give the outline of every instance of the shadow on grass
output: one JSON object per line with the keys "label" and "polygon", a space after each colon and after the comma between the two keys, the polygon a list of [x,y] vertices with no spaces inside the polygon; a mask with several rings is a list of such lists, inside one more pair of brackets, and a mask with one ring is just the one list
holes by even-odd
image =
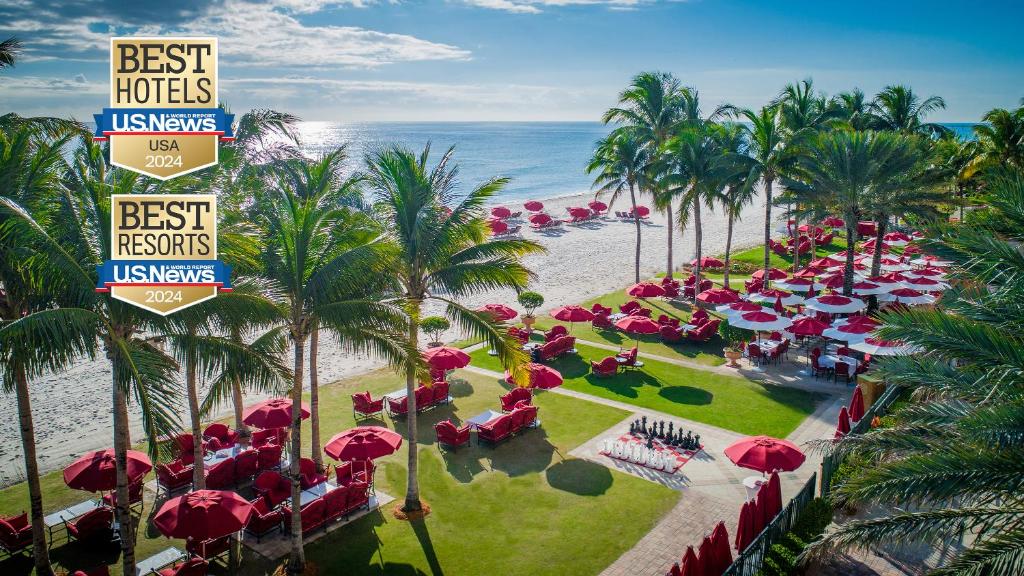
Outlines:
{"label": "shadow on grass", "polygon": [[[504,472],[511,477],[541,472],[550,466],[557,450],[555,446],[549,442],[542,423],[540,427],[526,430],[492,447],[488,445],[474,446],[478,457],[483,456],[489,458],[492,469]],[[542,411],[540,417],[542,421],[544,416]]]}
{"label": "shadow on grass", "polygon": [[662,388],[658,391],[658,395],[671,402],[679,404],[694,405],[707,405],[712,402],[714,395],[709,391],[699,388],[688,386],[670,386]]}
{"label": "shadow on grass", "polygon": [[443,576],[444,572],[438,559],[431,540],[428,528],[424,520],[421,519],[410,522],[414,532],[420,544],[431,571],[432,576]]}
{"label": "shadow on grass", "polygon": [[645,386],[650,386],[661,389],[660,381],[648,374],[639,370],[620,373],[610,377],[599,377],[593,374],[589,374],[583,379],[589,384],[595,387],[603,388],[617,395],[627,398],[637,398],[639,389]]}
{"label": "shadow on grass", "polygon": [[472,394],[474,390],[472,385],[466,380],[462,378],[449,378],[449,394],[454,398],[468,397]]}
{"label": "shadow on grass", "polygon": [[[33,558],[27,554],[17,554],[0,561],[0,573],[14,575],[18,576],[31,574],[34,568]],[[54,553],[51,549],[51,558]]]}
{"label": "shadow on grass", "polygon": [[613,480],[612,474],[607,467],[583,459],[570,459],[557,463],[546,470],[546,478],[549,485],[553,488],[582,496],[599,496],[605,493],[612,486]]}
{"label": "shadow on grass", "polygon": [[[79,569],[86,570],[96,568],[102,565],[111,565],[120,562],[121,556],[120,544],[115,541],[97,539],[91,541],[76,541],[68,542],[52,547],[49,553],[51,562],[58,564],[72,572]],[[15,574],[19,572],[9,572],[5,569],[2,574]],[[136,556],[137,562],[143,559]],[[30,562],[28,567],[32,567]]]}

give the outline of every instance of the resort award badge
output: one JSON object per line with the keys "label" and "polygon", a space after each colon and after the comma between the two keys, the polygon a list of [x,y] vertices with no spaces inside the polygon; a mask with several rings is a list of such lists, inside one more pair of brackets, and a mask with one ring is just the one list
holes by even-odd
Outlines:
{"label": "resort award badge", "polygon": [[[217,42],[215,38],[111,38],[111,107],[96,115],[95,140],[109,140],[110,163],[163,181],[216,164],[220,140],[232,140],[231,125],[233,118],[217,106]],[[98,292],[110,292],[112,297],[165,316],[216,296],[219,290],[230,290],[230,267],[217,260],[216,196],[211,194],[128,194],[111,196],[111,258],[99,267]]]}

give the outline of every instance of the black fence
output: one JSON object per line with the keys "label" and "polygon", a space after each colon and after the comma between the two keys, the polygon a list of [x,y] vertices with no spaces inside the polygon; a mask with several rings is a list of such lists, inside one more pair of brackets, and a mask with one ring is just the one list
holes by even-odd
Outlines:
{"label": "black fence", "polygon": [[808,480],[796,496],[787,505],[764,529],[746,549],[739,554],[731,566],[724,572],[723,576],[753,576],[761,570],[765,558],[774,544],[780,541],[785,534],[792,530],[800,513],[815,496],[818,475],[814,473]]}
{"label": "black fence", "polygon": [[[883,415],[900,394],[900,389],[896,386],[889,386],[883,393],[865,412],[864,416],[851,427],[851,434],[861,434],[869,430],[871,421],[877,416]],[[826,498],[830,493],[834,475],[842,461],[841,456],[834,454],[827,454],[823,459],[821,465],[821,489],[820,494],[822,498]]]}

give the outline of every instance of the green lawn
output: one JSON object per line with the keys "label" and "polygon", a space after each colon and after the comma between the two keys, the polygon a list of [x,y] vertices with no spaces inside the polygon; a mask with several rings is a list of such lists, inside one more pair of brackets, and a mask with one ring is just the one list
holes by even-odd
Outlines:
{"label": "green lawn", "polygon": [[[732,258],[733,270],[741,273],[748,273],[763,267],[763,261],[764,245],[759,245],[749,249],[733,253]],[[823,246],[815,245],[815,259],[820,258],[839,251],[845,250],[846,244],[845,238],[836,237],[830,244]],[[793,256],[783,257],[771,252],[770,257],[771,266],[785,270],[791,270],[793,265]],[[801,266],[805,266],[811,259],[806,255],[801,255]],[[783,241],[781,237],[776,240]],[[717,256],[721,258],[722,254]]]}
{"label": "green lawn", "polygon": [[[804,390],[761,383],[740,377],[684,367],[644,358],[645,367],[604,378],[591,374],[590,362],[614,353],[578,343],[579,354],[566,356],[548,363],[563,375],[565,388],[647,408],[750,435],[762,434],[782,438],[788,435],[813,411],[820,396]],[[473,366],[498,371],[502,370],[497,358],[480,349],[471,353]],[[545,398],[553,394],[540,394]]]}
{"label": "green lawn", "polygon": [[[462,421],[489,408],[496,409],[503,387],[497,380],[465,372],[452,384],[453,405],[422,413],[419,423],[421,494],[434,510],[425,521],[411,523],[394,520],[391,511],[400,501],[335,531],[306,547],[307,559],[316,564],[320,573],[373,574],[597,574],[636,542],[676,503],[679,493],[665,487],[566,456],[570,450],[627,416],[620,410],[551,393],[537,398],[542,426],[491,449],[475,445],[452,454],[441,453],[434,441],[433,423],[449,417]],[[368,389],[376,396],[402,386],[399,379],[390,372],[380,371],[321,388],[322,441],[353,425],[350,393]],[[60,569],[92,568],[100,563],[118,563],[118,548],[101,549],[58,541],[50,553]],[[376,490],[400,497],[405,493],[405,450],[379,461]],[[59,472],[43,477],[44,505],[47,512],[88,498],[86,494],[66,488]],[[141,560],[172,544],[183,548],[183,542],[166,540],[147,525],[140,530],[136,556]],[[0,491],[0,514],[18,513],[27,507],[27,490],[23,484]],[[268,574],[276,565],[247,551],[239,574]],[[22,559],[0,561],[0,574],[22,574],[32,567]],[[628,502],[630,522],[622,522],[623,502]],[[148,502],[142,518],[150,518],[153,509]],[[120,563],[110,566],[112,573],[120,574]],[[397,429],[404,434],[404,420]]]}

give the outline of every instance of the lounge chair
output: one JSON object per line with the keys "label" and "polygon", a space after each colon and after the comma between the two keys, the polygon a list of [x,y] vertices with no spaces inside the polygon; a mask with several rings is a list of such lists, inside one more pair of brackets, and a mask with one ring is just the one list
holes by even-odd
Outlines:
{"label": "lounge chair", "polygon": [[253,484],[253,490],[268,502],[266,503],[272,508],[277,506],[291,497],[291,484],[289,480],[277,472],[271,471],[264,471],[255,480]]}
{"label": "lounge chair", "polygon": [[519,387],[515,387],[505,394],[500,396],[499,397],[503,412],[511,412],[519,402],[525,402],[528,404],[532,404],[532,392],[527,388]]}
{"label": "lounge chair", "polygon": [[544,333],[545,342],[550,342],[556,338],[568,334],[568,329],[563,325],[559,324],[552,327],[551,329]]}
{"label": "lounge chair", "polygon": [[[315,498],[300,509],[301,529],[303,535],[307,534],[325,525],[326,518],[325,511],[325,504],[323,498]],[[282,511],[287,519],[292,513],[291,507],[285,506]],[[290,522],[287,525],[290,530]]]}
{"label": "lounge chair", "polygon": [[603,377],[613,376],[617,373],[619,364],[615,357],[608,356],[598,362],[591,361],[591,367],[592,371],[596,376]]}
{"label": "lounge chair", "polygon": [[256,537],[258,543],[261,537],[280,529],[284,518],[282,511],[269,506],[265,498],[261,497],[251,500],[254,510],[247,523],[244,529],[246,533],[250,534]]}
{"label": "lounge chair", "polygon": [[508,329],[508,334],[513,338],[517,340],[520,344],[524,344],[528,342],[530,338],[530,332],[526,330],[518,328],[513,326]]}
{"label": "lounge chair", "polygon": [[203,432],[203,437],[207,439],[217,439],[223,447],[232,446],[238,442],[238,434],[234,431],[230,430],[224,423],[213,423],[206,428]]}
{"label": "lounge chair", "polygon": [[623,359],[620,365],[631,368],[639,368],[644,366],[643,362],[638,359],[638,349],[635,345],[629,351],[617,353],[615,357]]}
{"label": "lounge chair", "polygon": [[470,440],[470,430],[468,426],[460,428],[455,426],[450,420],[445,420],[437,423],[434,427],[437,435],[437,441],[439,446],[447,446],[455,450],[459,447],[468,444]]}
{"label": "lounge chair", "polygon": [[273,444],[262,446],[258,450],[258,471],[276,470],[280,468],[282,460],[282,453],[283,449],[281,445]]}
{"label": "lounge chair", "polygon": [[234,473],[235,481],[239,483],[251,481],[259,470],[259,451],[250,448],[241,452],[235,458],[235,468]]}
{"label": "lounge chair", "polygon": [[210,562],[219,557],[226,556],[230,553],[231,544],[233,535],[228,535],[218,538],[199,541],[190,538],[186,540],[186,551],[193,556]]}
{"label": "lounge chair", "polygon": [[505,414],[494,419],[487,423],[479,425],[477,435],[478,445],[484,442],[494,445],[510,437],[512,433],[511,428],[512,422],[511,415]]}
{"label": "lounge chair", "polygon": [[356,393],[351,396],[353,403],[353,415],[355,420],[369,418],[378,416],[383,414],[384,398],[373,400],[369,391],[364,392]]}
{"label": "lounge chair", "polygon": [[393,419],[400,417],[404,417],[408,412],[408,396],[404,396],[399,399],[390,398],[386,398],[387,402],[387,408],[389,416]]}
{"label": "lounge chair", "polygon": [[[129,494],[129,507],[136,510],[141,511],[143,504],[143,495],[144,475],[138,478],[130,481],[128,488]],[[103,495],[102,502],[105,506],[116,507],[116,492],[111,492]]]}
{"label": "lounge chair", "polygon": [[99,542],[104,540],[109,541],[112,535],[112,527],[114,515],[113,511],[110,507],[101,506],[90,511],[78,518],[70,521],[66,521],[65,524],[69,540],[75,540],[85,542]]}
{"label": "lounge chair", "polygon": [[194,460],[194,456],[195,438],[190,434],[180,434],[173,440],[178,448],[178,457],[185,466],[189,466],[193,464]]}
{"label": "lounge chair", "polygon": [[717,334],[721,320],[716,318],[707,322],[700,326],[698,328],[687,333],[687,339],[696,342],[706,342],[708,341]]}
{"label": "lounge chair", "polygon": [[158,496],[162,489],[167,497],[180,490],[190,488],[192,483],[193,471],[191,466],[186,466],[182,464],[181,460],[175,460],[165,464],[155,464],[156,480],[156,491]]}
{"label": "lounge chair", "polygon": [[28,514],[23,512],[21,515],[0,518],[0,547],[9,555],[17,554],[32,546],[32,526],[28,519]]}
{"label": "lounge chair", "polygon": [[205,478],[206,488],[212,490],[229,488],[235,485],[234,468],[234,458],[229,457],[205,471]]}
{"label": "lounge chair", "polygon": [[681,329],[666,324],[661,326],[659,333],[662,341],[666,343],[675,343],[681,341],[683,337]]}
{"label": "lounge chair", "polygon": [[613,327],[612,323],[607,314],[596,314],[592,320],[592,327],[600,329],[609,329]]}

